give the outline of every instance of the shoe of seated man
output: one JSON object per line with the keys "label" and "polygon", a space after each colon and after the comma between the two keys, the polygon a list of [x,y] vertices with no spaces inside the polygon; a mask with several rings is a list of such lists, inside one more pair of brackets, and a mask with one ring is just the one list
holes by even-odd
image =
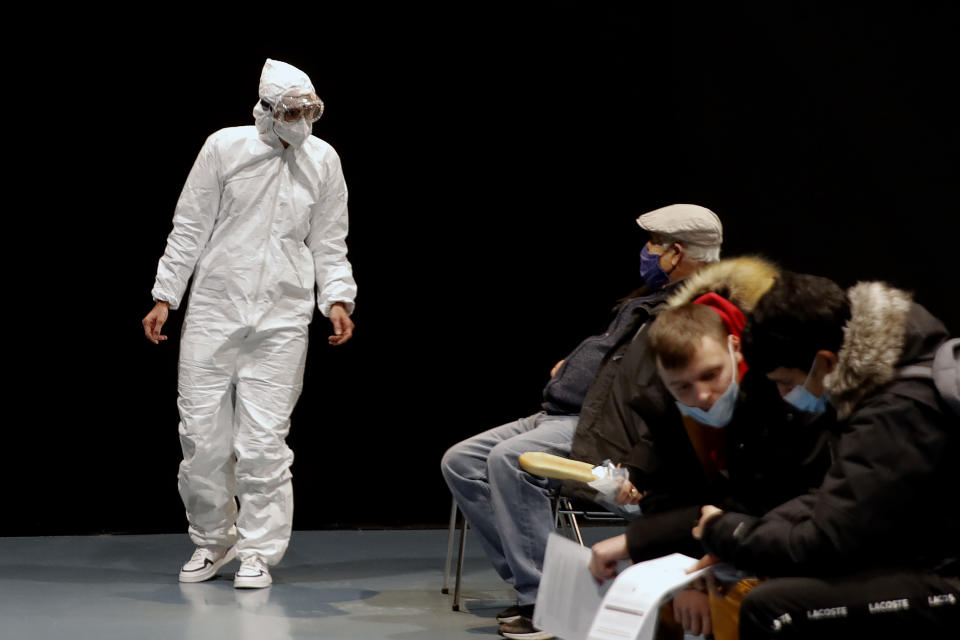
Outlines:
{"label": "shoe of seated man", "polygon": [[234,577],[234,588],[263,588],[271,585],[272,581],[267,564],[258,555],[254,555],[241,559],[241,565]]}
{"label": "shoe of seated man", "polygon": [[182,567],[179,574],[179,581],[185,583],[194,583],[208,580],[216,576],[218,571],[236,557],[236,549],[232,546],[228,548],[215,546],[208,546],[204,547],[197,547],[190,559]]}
{"label": "shoe of seated man", "polygon": [[497,623],[503,623],[512,622],[520,618],[523,613],[523,610],[519,604],[515,604],[499,612],[496,616]]}
{"label": "shoe of seated man", "polygon": [[514,621],[501,624],[497,632],[504,637],[513,640],[551,640],[556,637],[548,632],[537,629],[533,624],[533,605],[527,605],[520,608],[521,612],[520,616]]}

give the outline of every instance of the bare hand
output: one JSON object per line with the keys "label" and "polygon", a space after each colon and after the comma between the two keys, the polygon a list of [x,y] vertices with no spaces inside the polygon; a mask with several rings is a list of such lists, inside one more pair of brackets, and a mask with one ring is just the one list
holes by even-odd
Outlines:
{"label": "bare hand", "polygon": [[637,505],[643,496],[629,480],[625,480],[618,493],[614,499],[617,504],[622,505]]}
{"label": "bare hand", "polygon": [[169,303],[165,301],[157,301],[155,305],[142,321],[146,338],[155,344],[167,340],[167,336],[161,334],[161,330],[168,318],[169,312]]}
{"label": "bare hand", "polygon": [[712,554],[706,554],[694,565],[686,570],[684,571],[689,574],[699,570],[719,563],[720,559],[716,556]]}
{"label": "bare hand", "polygon": [[352,336],[353,330],[355,326],[353,322],[350,318],[343,303],[337,302],[332,305],[330,310],[329,317],[335,333],[327,338],[330,345],[337,346],[346,343]]}
{"label": "bare hand", "polygon": [[555,376],[557,372],[566,360],[559,360],[554,366],[551,370],[550,372],[550,376],[551,378]]}
{"label": "bare hand", "polygon": [[707,522],[723,514],[724,511],[712,505],[704,505],[701,510],[701,516],[697,525],[693,528],[692,533],[693,537],[698,540],[702,538]]}
{"label": "bare hand", "polygon": [[626,534],[622,534],[602,541],[592,546],[592,555],[589,565],[589,569],[595,580],[599,584],[616,576],[616,567],[618,562],[629,557],[627,546]]}
{"label": "bare hand", "polygon": [[712,628],[708,595],[697,589],[687,589],[677,594],[673,600],[674,617],[683,627],[685,631],[693,635],[707,635],[712,633]]}

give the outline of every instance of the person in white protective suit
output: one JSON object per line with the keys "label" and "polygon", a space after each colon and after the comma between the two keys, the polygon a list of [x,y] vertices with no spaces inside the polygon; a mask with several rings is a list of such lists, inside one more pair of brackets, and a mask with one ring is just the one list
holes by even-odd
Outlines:
{"label": "person in white protective suit", "polygon": [[316,282],[319,310],[332,321],[331,345],[341,345],[352,337],[355,285],[345,243],[348,227],[347,192],[338,156],[331,145],[311,135],[312,125],[324,109],[307,74],[288,64],[268,59],[263,67],[254,114],[256,126],[224,128],[211,135],[202,148],[182,191],[152,292],[156,305],[142,321],[147,338],[157,344],[167,338],[160,333],[170,309],[178,309],[191,275],[193,283],[181,338],[178,391],[179,429],[184,458],[179,469],[179,487],[196,551],[179,573],[181,582],[198,582],[214,577],[219,569],[237,556],[242,563],[233,580],[236,587],[263,588],[272,582],[268,568],[280,561],[288,544],[292,522],[291,450],[285,445],[292,411],[300,393]]}

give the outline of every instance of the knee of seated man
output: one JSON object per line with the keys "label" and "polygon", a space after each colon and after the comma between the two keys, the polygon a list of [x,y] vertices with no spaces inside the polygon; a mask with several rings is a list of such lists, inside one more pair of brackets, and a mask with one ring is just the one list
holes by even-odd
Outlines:
{"label": "knee of seated man", "polygon": [[453,476],[463,476],[466,469],[466,463],[467,459],[462,450],[463,441],[448,448],[441,458],[441,472],[445,478],[449,478]]}

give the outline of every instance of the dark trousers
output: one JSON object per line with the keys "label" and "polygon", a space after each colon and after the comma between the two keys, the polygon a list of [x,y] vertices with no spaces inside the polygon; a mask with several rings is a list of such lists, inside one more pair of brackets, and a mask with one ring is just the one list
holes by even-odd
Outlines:
{"label": "dark trousers", "polygon": [[960,637],[960,578],[941,576],[931,572],[887,571],[828,578],[797,577],[772,579],[763,582],[746,596],[741,606],[739,627],[741,640],[764,638],[813,638],[817,640],[864,638],[904,638],[910,640],[931,637],[926,633],[939,633],[938,637]]}

